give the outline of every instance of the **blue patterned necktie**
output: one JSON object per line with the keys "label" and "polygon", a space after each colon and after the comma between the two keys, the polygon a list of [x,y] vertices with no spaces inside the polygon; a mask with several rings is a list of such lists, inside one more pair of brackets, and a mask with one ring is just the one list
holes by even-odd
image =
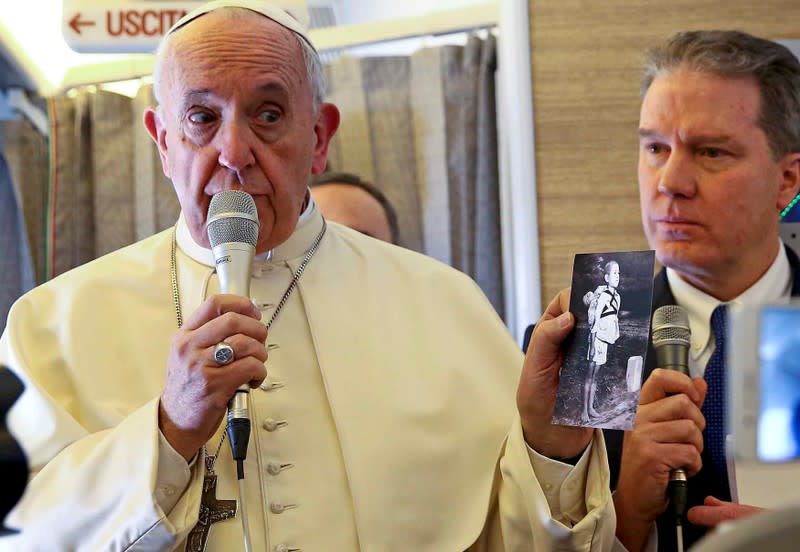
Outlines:
{"label": "blue patterned necktie", "polygon": [[715,338],[715,349],[706,366],[704,377],[708,386],[708,390],[702,410],[706,420],[706,428],[704,432],[704,438],[705,446],[709,451],[712,462],[712,469],[718,482],[720,491],[724,491],[726,495],[716,497],[722,500],[730,500],[730,492],[728,482],[727,465],[725,451],[725,441],[726,385],[725,362],[725,342],[727,330],[727,305],[721,304],[712,312],[711,325]]}

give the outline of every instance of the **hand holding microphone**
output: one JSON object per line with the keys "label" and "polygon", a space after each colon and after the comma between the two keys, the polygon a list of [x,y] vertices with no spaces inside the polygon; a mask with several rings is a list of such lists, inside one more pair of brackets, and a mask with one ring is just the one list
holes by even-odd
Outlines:
{"label": "hand holding microphone", "polygon": [[702,467],[703,431],[705,420],[700,410],[705,397],[706,385],[702,378],[691,380],[681,367],[687,366],[689,334],[688,323],[676,322],[675,312],[659,310],[653,316],[653,340],[656,351],[656,369],[650,375],[641,389],[635,425],[624,437],[619,481],[614,500],[618,513],[617,535],[628,549],[642,549],[654,522],[669,506],[668,489],[678,487],[682,493],[681,484],[669,481],[680,481],[682,470],[684,478],[694,475]]}
{"label": "hand holding microphone", "polygon": [[[210,244],[211,244],[222,293],[242,296],[249,299],[250,293],[250,269],[255,253],[255,248],[258,238],[259,225],[257,209],[253,198],[244,191],[229,190],[215,194],[210,202],[206,224]],[[243,463],[246,457],[247,449],[250,433],[250,421],[248,409],[249,385],[245,383],[238,387],[228,404],[227,425],[227,433],[233,456],[237,463],[238,479],[243,479]],[[222,341],[215,346],[214,354],[216,362],[221,365],[228,365],[235,357],[235,351],[229,343]]]}
{"label": "hand holding microphone", "polygon": [[[257,221],[253,232],[252,214],[256,210],[251,196],[243,192],[226,191],[212,197],[207,226],[215,255],[221,290],[224,294],[211,297],[189,316],[173,338],[167,366],[167,376],[159,407],[159,427],[173,448],[188,460],[213,436],[226,412],[233,427],[249,426],[247,419],[247,397],[250,386],[258,386],[266,376],[264,364],[267,359],[266,342],[267,330],[261,319],[261,314],[249,299],[250,266],[258,231]],[[244,460],[247,442],[240,430],[236,430],[234,455]],[[233,357],[225,366],[220,361],[220,354],[227,353]]]}

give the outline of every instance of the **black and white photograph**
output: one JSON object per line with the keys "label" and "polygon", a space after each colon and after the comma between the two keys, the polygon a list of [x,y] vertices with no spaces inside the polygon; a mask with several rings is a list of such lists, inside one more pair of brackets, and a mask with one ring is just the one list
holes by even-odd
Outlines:
{"label": "black and white photograph", "polygon": [[577,254],[574,261],[570,302],[570,310],[575,318],[576,324],[567,344],[553,416],[553,423],[574,426],[629,430],[634,422],[649,335],[655,255],[653,250]]}

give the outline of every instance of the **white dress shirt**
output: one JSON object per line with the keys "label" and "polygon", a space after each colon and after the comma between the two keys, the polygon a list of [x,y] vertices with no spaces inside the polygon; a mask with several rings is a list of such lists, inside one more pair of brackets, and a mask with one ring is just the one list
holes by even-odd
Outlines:
{"label": "white dress shirt", "polygon": [[[699,290],[681,278],[674,269],[667,268],[667,276],[670,287],[677,304],[687,310],[691,332],[691,346],[689,358],[689,368],[691,377],[702,377],[707,363],[715,349],[715,340],[711,328],[711,315],[721,301]],[[791,270],[786,252],[781,241],[778,254],[769,268],[759,280],[740,295],[727,303],[733,312],[744,306],[756,305],[768,303],[788,303],[791,294],[792,282]]]}

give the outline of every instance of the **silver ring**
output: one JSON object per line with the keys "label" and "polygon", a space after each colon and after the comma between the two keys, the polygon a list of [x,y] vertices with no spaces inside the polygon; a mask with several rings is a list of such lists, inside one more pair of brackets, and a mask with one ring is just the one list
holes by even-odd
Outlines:
{"label": "silver ring", "polygon": [[223,366],[229,364],[234,360],[235,356],[234,350],[232,346],[224,341],[217,344],[214,348],[214,359],[218,366]]}

